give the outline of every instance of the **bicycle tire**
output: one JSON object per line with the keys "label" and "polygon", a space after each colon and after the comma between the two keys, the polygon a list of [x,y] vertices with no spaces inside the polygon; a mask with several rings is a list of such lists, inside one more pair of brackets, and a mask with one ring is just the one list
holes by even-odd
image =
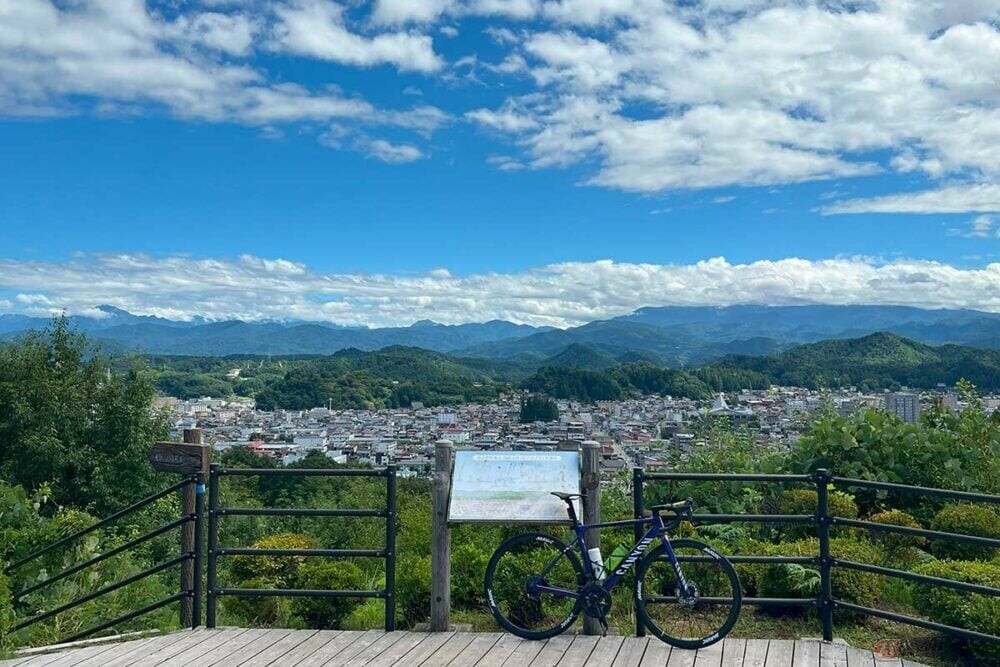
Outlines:
{"label": "bicycle tire", "polygon": [[[537,640],[549,638],[560,634],[573,624],[581,612],[583,599],[558,598],[554,595],[546,595],[546,600],[564,600],[560,605],[550,604],[555,615],[549,621],[541,611],[542,601],[539,595],[537,599],[527,592],[527,578],[541,574],[527,569],[523,573],[502,562],[506,556],[534,548],[550,552],[549,561],[542,557],[546,564],[565,559],[566,563],[558,563],[548,570],[553,573],[558,569],[565,585],[570,585],[568,580],[572,575],[577,592],[585,581],[583,568],[578,557],[565,543],[549,535],[541,533],[524,533],[506,540],[493,554],[486,569],[485,582],[486,599],[491,612],[500,626],[509,632],[525,639]],[[526,627],[526,619],[521,618],[508,607],[522,605],[521,609],[530,608],[530,612],[522,611],[521,616],[542,614],[545,623],[540,627]],[[511,593],[522,592],[523,598],[512,601],[501,598]],[[510,577],[513,581],[497,581],[498,574],[502,577]],[[521,573],[525,575],[521,580],[517,578]],[[500,571],[502,567],[510,571]]]}
{"label": "bicycle tire", "polygon": [[[694,563],[680,563],[683,575],[697,586],[707,586],[712,594],[708,597],[730,601],[729,605],[724,602],[706,602],[699,605],[696,598],[693,602],[674,593],[667,595],[655,595],[663,588],[678,585],[665,547],[661,543],[641,560],[636,576],[635,596],[637,613],[644,626],[655,636],[666,643],[682,649],[696,649],[708,646],[723,639],[731,630],[738,619],[742,602],[742,592],[738,576],[732,564],[711,546],[695,540],[683,539],[670,542],[675,553],[694,550],[701,554],[703,566],[696,567]],[[702,636],[686,637],[677,636],[662,627],[664,616],[672,615],[680,619],[685,614],[692,617],[696,610],[723,609],[728,606],[728,612],[721,611],[705,622],[705,631],[697,632]],[[650,575],[651,568],[656,565],[663,565],[662,576]],[[655,609],[656,615],[648,607],[659,600],[665,601],[663,605]],[[692,580],[708,575],[712,577],[707,584]]]}

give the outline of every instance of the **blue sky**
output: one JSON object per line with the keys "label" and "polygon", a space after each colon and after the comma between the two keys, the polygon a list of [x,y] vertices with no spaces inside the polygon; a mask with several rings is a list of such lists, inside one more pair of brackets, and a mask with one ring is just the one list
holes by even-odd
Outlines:
{"label": "blue sky", "polygon": [[281,2],[93,0],[57,5],[47,0],[0,1],[6,30],[0,31],[0,312],[87,312],[100,303],[163,316],[326,319],[353,324],[405,324],[427,317],[448,323],[499,318],[560,326],[620,314],[642,305],[756,303],[881,303],[1000,309],[1000,11],[994,1],[846,3],[625,0],[377,0],[372,3],[295,0]]}

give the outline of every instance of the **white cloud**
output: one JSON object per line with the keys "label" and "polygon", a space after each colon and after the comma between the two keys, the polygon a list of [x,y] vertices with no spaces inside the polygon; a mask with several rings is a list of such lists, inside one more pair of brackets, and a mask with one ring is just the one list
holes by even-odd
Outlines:
{"label": "white cloud", "polygon": [[1000,238],[1000,217],[991,215],[981,215],[971,221],[968,235],[973,237],[986,238],[993,237]]}
{"label": "white cloud", "polygon": [[400,164],[415,161],[426,157],[421,150],[413,145],[403,144],[393,144],[387,141],[380,139],[365,141],[361,147],[369,157],[383,161],[392,164]]}
{"label": "white cloud", "polygon": [[298,0],[294,4],[275,8],[280,21],[275,28],[275,44],[278,50],[352,65],[367,66],[391,64],[404,71],[432,72],[442,69],[444,62],[434,51],[431,36],[410,32],[382,33],[367,37],[350,32],[344,24],[343,7],[327,0]]}
{"label": "white cloud", "polygon": [[961,268],[938,262],[917,260],[882,262],[861,258],[763,260],[739,265],[718,257],[686,265],[632,264],[609,261],[558,263],[517,273],[456,276],[441,267],[422,275],[316,273],[298,262],[247,256],[231,259],[154,258],[135,254],[84,256],[65,262],[0,260],[0,288],[19,294],[14,309],[20,312],[82,312],[104,302],[133,312],[174,318],[251,319],[276,318],[326,320],[344,324],[380,326],[406,324],[422,319],[453,323],[501,319],[538,325],[568,326],[624,314],[644,306],[670,305],[793,304],[891,304],[927,307],[964,307],[1000,312],[1000,263],[977,268]]}
{"label": "white cloud", "polygon": [[860,199],[849,199],[836,202],[822,209],[823,214],[890,213],[904,213],[927,214],[977,212],[1000,212],[1000,183],[981,183],[948,186],[937,189]]}

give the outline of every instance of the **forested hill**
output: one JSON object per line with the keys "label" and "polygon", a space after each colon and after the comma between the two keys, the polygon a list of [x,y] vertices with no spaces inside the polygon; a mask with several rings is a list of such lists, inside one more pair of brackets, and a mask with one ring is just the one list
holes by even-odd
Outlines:
{"label": "forested hill", "polygon": [[706,367],[724,373],[732,371],[749,371],[767,376],[773,383],[814,388],[854,385],[867,390],[889,388],[904,385],[919,388],[931,388],[940,383],[951,385],[963,377],[985,391],[1000,391],[1000,350],[988,350],[956,345],[930,346],[889,333],[877,333],[855,339],[829,340],[795,347],[777,355],[764,357],[738,356],[727,357]]}
{"label": "forested hill", "polygon": [[[372,408],[409,406],[414,400],[428,405],[493,400],[503,390],[520,388],[557,397],[587,401],[606,400],[654,393],[705,399],[714,392],[764,388],[772,384],[793,385],[811,388],[857,386],[867,391],[903,386],[929,388],[966,378],[985,391],[1000,391],[1000,351],[949,345],[933,347],[891,334],[881,333],[850,340],[831,340],[799,346],[776,355],[761,357],[734,355],[695,369],[668,369],[635,355],[622,355],[616,358],[584,345],[572,344],[549,358],[534,362],[463,358],[412,347],[393,346],[377,351],[344,350],[331,356],[269,359],[265,357],[148,357],[159,389],[165,394],[185,398],[236,394],[256,397],[259,407],[301,409],[331,404],[336,408]],[[239,377],[226,377],[237,368]]]}

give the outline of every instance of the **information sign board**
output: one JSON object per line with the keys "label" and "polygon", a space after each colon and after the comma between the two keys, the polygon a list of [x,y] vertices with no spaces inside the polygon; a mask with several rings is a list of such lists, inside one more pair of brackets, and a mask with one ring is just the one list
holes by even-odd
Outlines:
{"label": "information sign board", "polygon": [[[449,517],[451,523],[477,522],[484,523],[567,523],[568,519],[565,502],[550,493],[554,491],[570,493],[580,493],[580,460],[578,451],[483,451],[459,450],[455,454]],[[578,499],[574,501],[577,517],[582,516]]]}

